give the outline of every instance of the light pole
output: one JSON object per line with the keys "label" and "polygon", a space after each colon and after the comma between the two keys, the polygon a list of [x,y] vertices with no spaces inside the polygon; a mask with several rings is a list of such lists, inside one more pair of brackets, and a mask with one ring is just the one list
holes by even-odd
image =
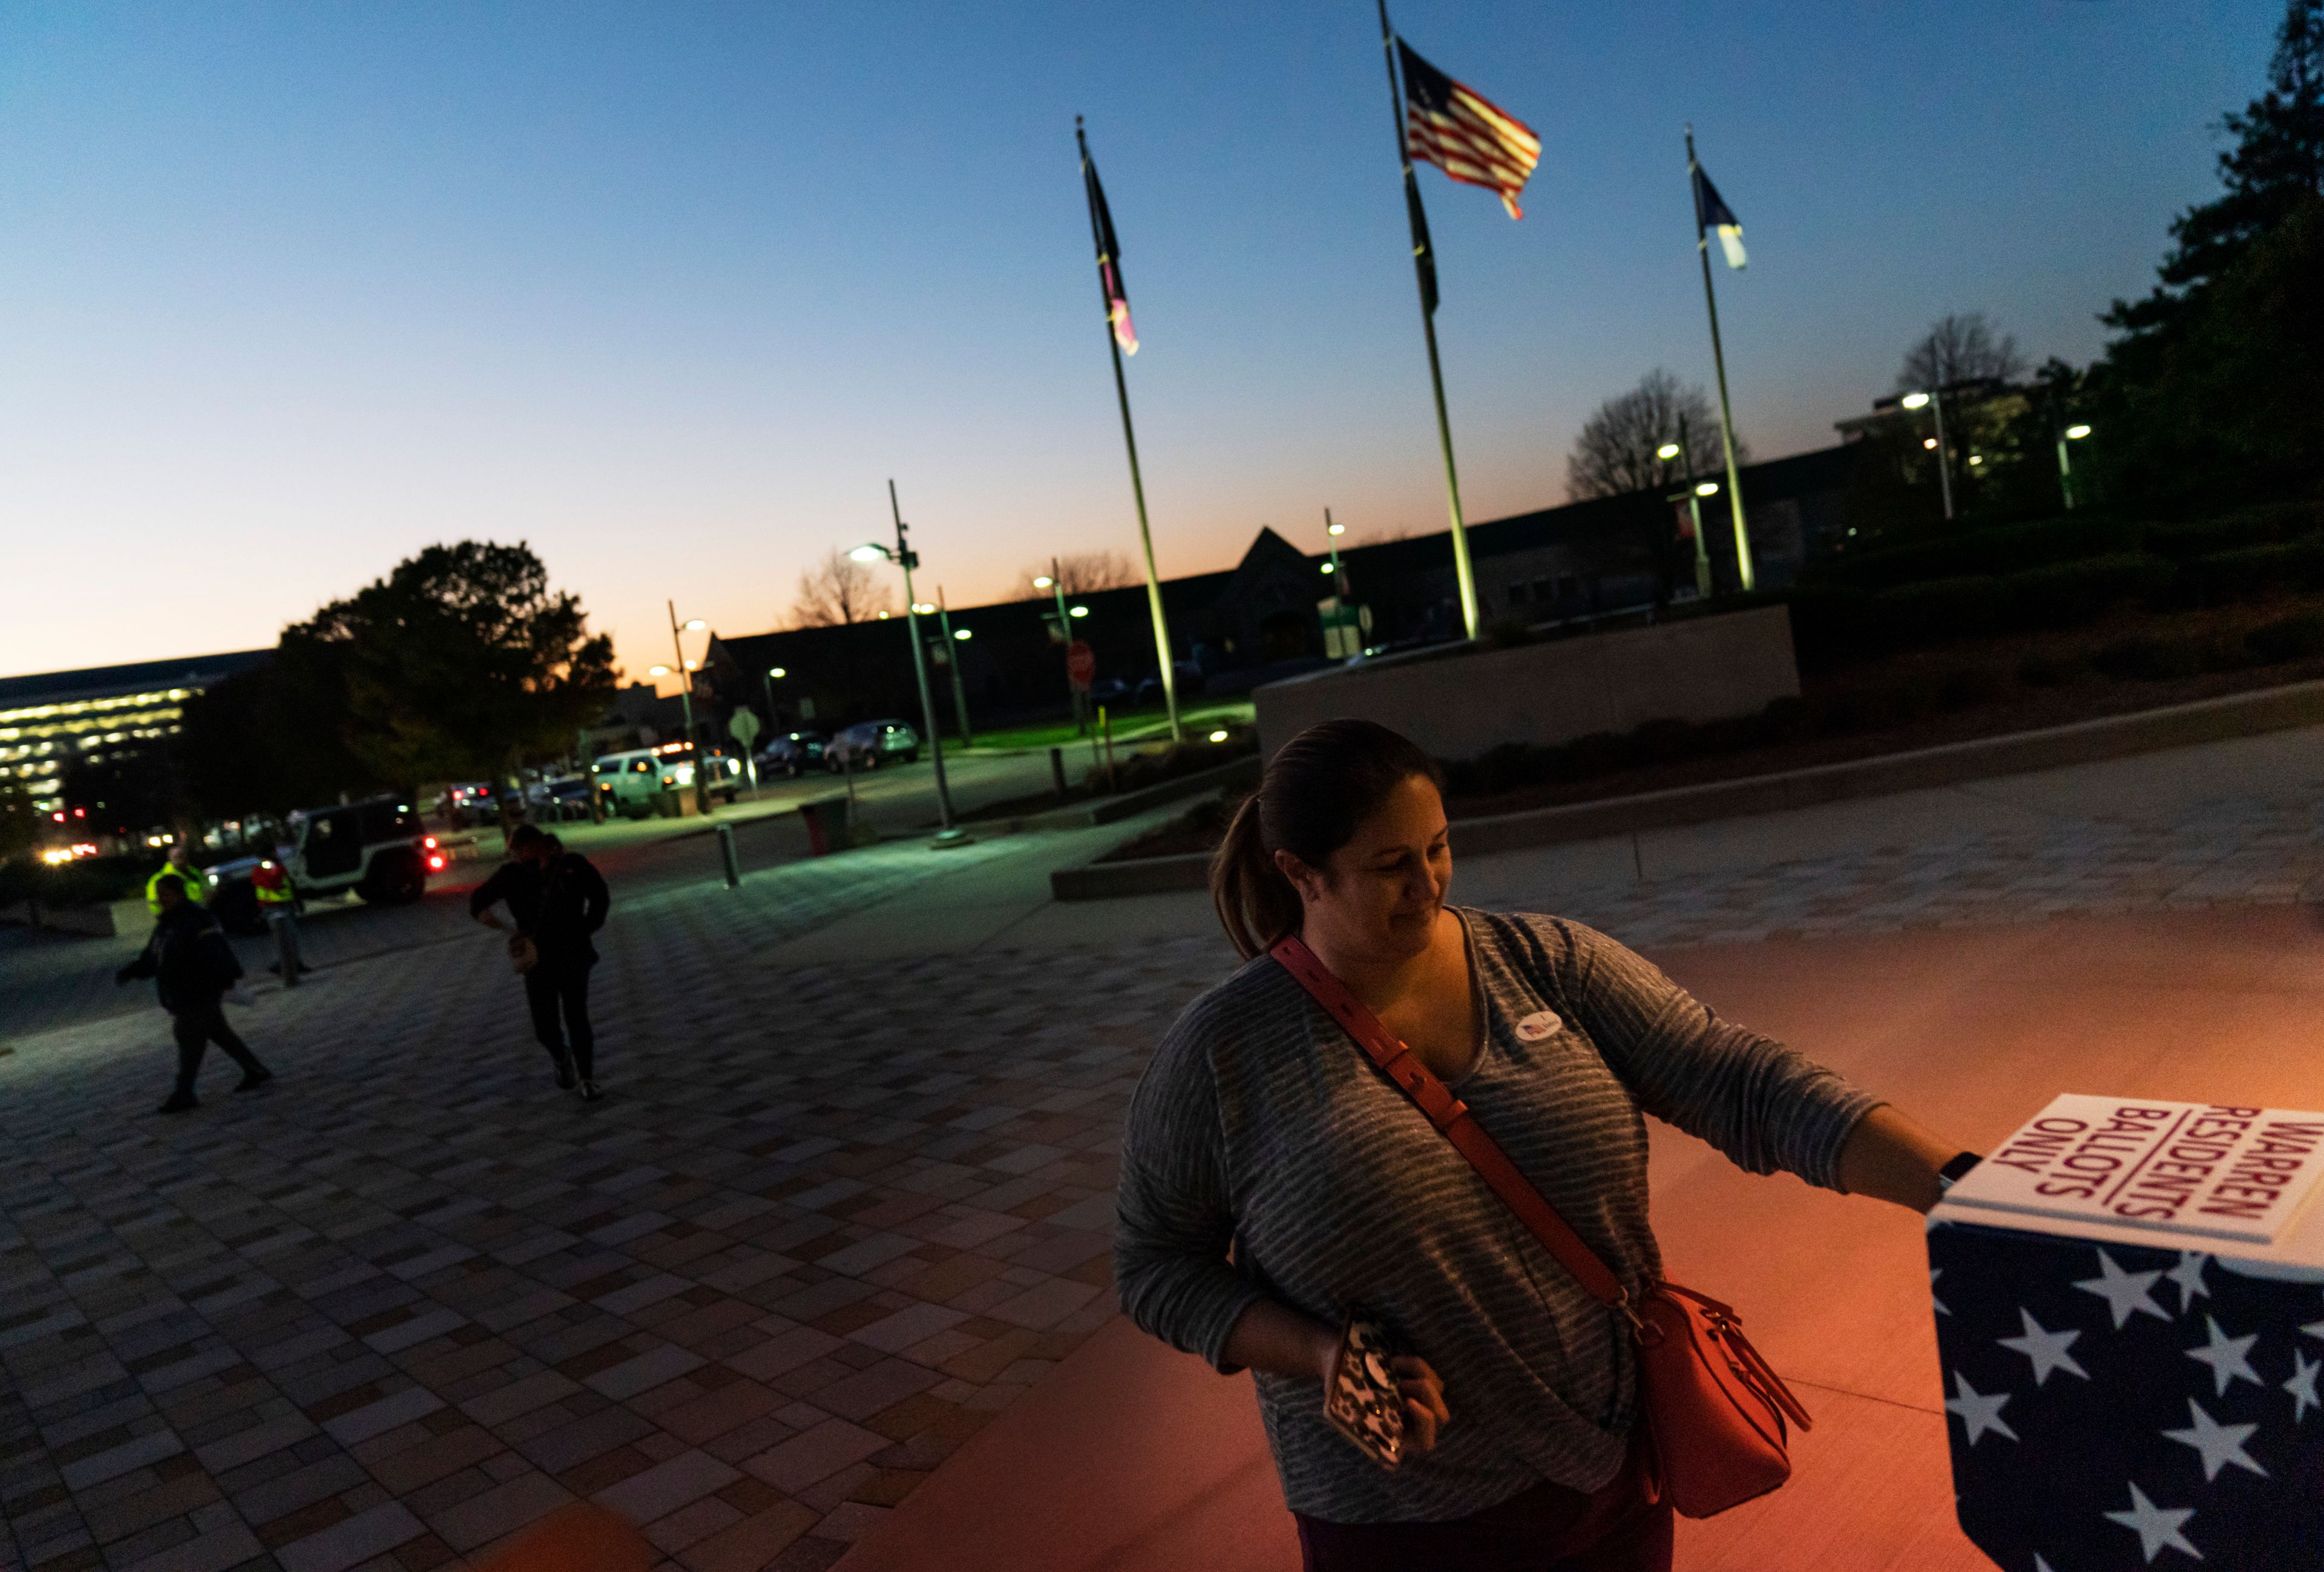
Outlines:
{"label": "light pole", "polygon": [[762,681],[768,710],[768,724],[770,730],[779,730],[779,719],[773,694],[771,684],[773,680],[783,679],[787,675],[786,668],[779,666],[767,669],[762,675]]}
{"label": "light pole", "polygon": [[[680,625],[675,615],[674,602],[665,602],[669,607],[674,652],[677,661],[675,670],[681,683],[681,701],[687,742],[694,756],[692,775],[697,814],[707,816],[710,811],[706,778],[706,764],[696,730],[691,706],[693,668],[683,656]],[[683,624],[684,630],[701,630],[706,628],[706,621],[693,618]]]}
{"label": "light pole", "polygon": [[936,610],[946,660],[950,669],[957,718],[962,732],[963,749],[973,747],[973,735],[965,703],[964,686],[961,667],[963,652],[958,647],[972,637],[972,631],[965,629],[956,631],[951,628],[943,587],[938,585]]}
{"label": "light pole", "polygon": [[1333,520],[1330,509],[1327,505],[1324,510],[1331,575],[1333,578],[1335,592],[1344,605],[1348,598],[1348,590],[1336,541],[1345,532],[1345,528]]}
{"label": "light pole", "polygon": [[2078,423],[2064,427],[2057,440],[2057,455],[2064,508],[2073,511],[2077,504],[2071,473],[2068,442],[2088,437],[2093,429],[2089,425]]}
{"label": "light pole", "polygon": [[[1052,574],[1034,578],[1034,587],[1050,589],[1054,594],[1060,638],[1070,652],[1073,637],[1058,561],[1053,556]],[[1087,735],[1087,724],[1083,690],[1072,683],[1069,674],[1069,694],[1077,735]]]}
{"label": "light pole", "polygon": [[1954,519],[1955,511],[1950,476],[1950,457],[1946,443],[1942,416],[1941,386],[1934,392],[1914,391],[1905,394],[1899,402],[1904,409],[1916,409],[1924,406],[1932,406],[1936,433],[1933,443],[1939,456],[1941,485],[1944,517],[1949,522]]}
{"label": "light pole", "polygon": [[[1684,500],[1688,507],[1694,556],[1694,579],[1698,600],[1711,597],[1712,582],[1711,572],[1701,513],[1701,499],[1703,494],[1716,494],[1716,483],[1705,483],[1711,486],[1711,493],[1704,493],[1692,484],[1684,485],[1680,492],[1665,495],[1665,503]],[[1680,442],[1664,444],[1656,450],[1658,464],[1665,465],[1685,455],[1685,427],[1682,418]],[[1667,484],[1666,477],[1661,483]]]}
{"label": "light pole", "polygon": [[914,596],[911,575],[919,560],[908,545],[908,528],[900,517],[893,479],[890,481],[892,515],[896,531],[896,544],[893,549],[878,543],[867,543],[850,551],[850,557],[861,562],[885,559],[897,565],[903,572],[908,606],[907,625],[934,770],[941,824],[938,841],[948,843],[964,839],[954,822],[931,690],[917,621],[921,610]]}

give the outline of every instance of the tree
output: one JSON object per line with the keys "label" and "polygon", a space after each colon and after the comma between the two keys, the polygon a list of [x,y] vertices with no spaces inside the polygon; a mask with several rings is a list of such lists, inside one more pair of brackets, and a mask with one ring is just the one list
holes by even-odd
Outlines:
{"label": "tree", "polygon": [[2324,0],[2290,0],[2271,64],[2270,89],[2239,113],[2226,114],[2219,127],[2237,140],[2218,161],[2224,194],[2181,215],[2170,227],[2175,244],[2158,269],[2161,283],[2142,301],[2116,301],[2102,319],[2135,336],[2167,328],[2177,322],[2207,285],[2219,279],[2291,218],[2302,202],[2324,201]]}
{"label": "tree", "polygon": [[[1055,575],[1067,597],[1105,589],[1132,585],[1142,582],[1141,572],[1122,554],[1111,549],[1065,555],[1055,561]],[[1025,569],[1019,577],[1015,598],[1022,600],[1049,597],[1054,591],[1035,585],[1035,579],[1051,576],[1051,566],[1044,565]]]}
{"label": "tree", "polygon": [[0,865],[29,853],[36,843],[41,817],[30,795],[14,778],[0,779]]}
{"label": "tree", "polygon": [[1990,380],[2009,383],[2024,373],[2024,363],[2012,336],[1996,333],[1983,312],[1950,313],[1931,326],[1926,335],[1907,349],[1896,382],[1896,391],[1932,391],[1965,382]]}
{"label": "tree", "polygon": [[2092,455],[2111,496],[2162,508],[2214,506],[2241,499],[2295,493],[2324,484],[2324,308],[2314,280],[2324,274],[2324,0],[2290,0],[2271,65],[2269,90],[2221,122],[2236,142],[2218,160],[2223,193],[2176,219],[2157,287],[2140,301],[2116,301],[2102,319],[2122,332],[2091,375]]}
{"label": "tree", "polygon": [[791,614],[795,626],[810,627],[842,625],[873,620],[896,609],[890,588],[869,565],[859,563],[835,548],[813,568],[802,574]]}
{"label": "tree", "polygon": [[[1644,492],[1686,474],[1702,474],[1724,469],[1719,419],[1707,392],[1699,385],[1687,386],[1667,371],[1659,368],[1646,374],[1634,390],[1607,400],[1582,427],[1568,460],[1568,492],[1573,501]],[[1655,456],[1662,446],[1683,442],[1682,457],[1665,463]],[[1738,464],[1746,457],[1745,445],[1738,438],[1735,454]]]}
{"label": "tree", "polygon": [[428,782],[503,774],[523,759],[565,753],[577,730],[601,718],[619,680],[609,638],[587,633],[586,614],[574,593],[550,590],[545,566],[527,546],[465,541],[429,547],[350,599],[330,603],[282,633],[276,659],[284,693],[300,694],[318,711],[305,723],[332,728],[344,752],[376,786],[409,788]]}

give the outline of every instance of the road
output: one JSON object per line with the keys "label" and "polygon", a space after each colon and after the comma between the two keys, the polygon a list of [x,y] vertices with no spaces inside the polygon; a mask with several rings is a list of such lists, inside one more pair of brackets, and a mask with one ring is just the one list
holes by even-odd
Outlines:
{"label": "road", "polygon": [[[145,933],[141,925],[109,941],[0,928],[0,1043],[66,1025],[153,1008],[151,986],[115,988],[112,974],[142,947]],[[408,907],[374,907],[352,896],[309,902],[300,924],[301,951],[308,964],[326,970],[374,956],[471,937],[466,898],[499,861],[501,836],[494,829],[477,835],[475,859],[460,860],[431,879],[428,896]],[[649,819],[549,826],[598,866],[621,903],[715,875],[720,866],[714,825],[700,820]],[[742,869],[748,874],[802,860],[811,849],[799,805],[844,797],[847,782],[818,774],[762,785],[761,795],[716,809],[715,819],[733,825]],[[889,841],[932,832],[938,821],[932,760],[855,777],[856,820]],[[974,751],[945,761],[955,810],[966,814],[1047,790],[1052,778],[1047,752]],[[275,956],[268,938],[235,940],[244,968],[261,977]]]}

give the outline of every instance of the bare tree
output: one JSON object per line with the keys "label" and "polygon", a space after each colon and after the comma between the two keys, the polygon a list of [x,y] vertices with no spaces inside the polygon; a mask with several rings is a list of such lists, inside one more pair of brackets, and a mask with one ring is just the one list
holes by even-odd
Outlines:
{"label": "bare tree", "polygon": [[2012,336],[1997,333],[1982,311],[1964,314],[1950,313],[1932,325],[1926,335],[1908,349],[1895,383],[1899,393],[1932,390],[1986,377],[2011,382],[2023,374],[2026,365]]}
{"label": "bare tree", "polygon": [[[1067,596],[1142,583],[1140,571],[1120,552],[1110,550],[1069,554],[1056,560],[1056,575]],[[1050,566],[1044,565],[1028,568],[1021,574],[1015,595],[1019,600],[1047,597],[1052,591],[1034,584],[1036,578],[1050,576]]]}
{"label": "bare tree", "polygon": [[[1572,501],[1642,492],[1684,473],[1700,474],[1722,469],[1724,463],[1717,414],[1703,387],[1683,384],[1668,371],[1658,368],[1645,376],[1636,389],[1606,400],[1582,427],[1568,461],[1568,492]],[[1667,463],[1655,456],[1662,446],[1683,442],[1683,455]],[[1740,439],[1735,445],[1738,463],[1747,455]]]}
{"label": "bare tree", "polygon": [[892,592],[870,565],[857,562],[835,548],[817,565],[802,574],[791,614],[793,624],[803,627],[840,625],[872,620],[896,608]]}

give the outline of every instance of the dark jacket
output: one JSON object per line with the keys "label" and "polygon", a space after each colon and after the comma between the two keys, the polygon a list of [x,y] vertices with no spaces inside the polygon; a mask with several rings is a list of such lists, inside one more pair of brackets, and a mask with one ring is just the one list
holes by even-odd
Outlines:
{"label": "dark jacket", "polygon": [[599,958],[589,938],[605,924],[610,896],[605,882],[592,864],[579,853],[560,852],[544,868],[514,859],[503,864],[470,897],[471,915],[480,914],[497,902],[506,903],[521,933],[533,940],[544,964],[593,963]]}
{"label": "dark jacket", "polygon": [[244,974],[217,921],[203,907],[189,901],[161,915],[146,946],[137,958],[116,972],[117,983],[144,977],[155,978],[161,1005],[174,1015],[213,1007],[222,994]]}

